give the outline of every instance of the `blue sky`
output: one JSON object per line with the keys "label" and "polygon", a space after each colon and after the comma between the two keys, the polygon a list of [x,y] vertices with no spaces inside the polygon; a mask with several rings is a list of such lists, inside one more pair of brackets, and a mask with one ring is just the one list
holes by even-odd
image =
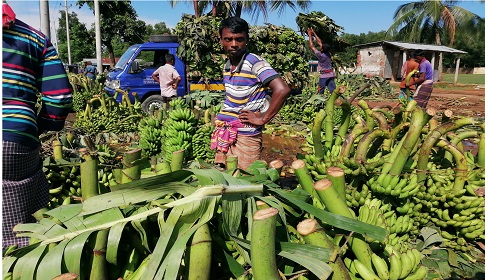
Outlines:
{"label": "blue sky", "polygon": [[[296,30],[297,26],[295,19],[299,12],[308,13],[312,11],[321,11],[333,19],[335,23],[343,27],[345,33],[356,34],[386,30],[393,23],[393,15],[398,6],[412,1],[312,1],[307,12],[299,10],[294,11],[289,8],[279,17],[276,12],[269,14],[267,22],[280,26],[284,25]],[[149,24],[164,22],[170,27],[174,27],[184,13],[193,14],[192,1],[180,1],[172,8],[169,1],[152,1],[132,0],[132,4],[138,14],[139,18]],[[34,0],[29,1],[7,0],[17,14],[18,18],[40,29],[39,2]],[[55,29],[58,25],[59,10],[64,10],[65,0],[48,0],[50,6],[51,32],[52,40],[55,44]],[[80,20],[90,25],[95,21],[92,13],[87,7],[80,9],[75,5],[76,1],[67,1],[68,9],[77,13]],[[485,19],[485,3],[474,1],[461,1],[457,4]],[[242,15],[252,25],[261,25],[265,22],[261,14],[257,21],[246,14]]]}

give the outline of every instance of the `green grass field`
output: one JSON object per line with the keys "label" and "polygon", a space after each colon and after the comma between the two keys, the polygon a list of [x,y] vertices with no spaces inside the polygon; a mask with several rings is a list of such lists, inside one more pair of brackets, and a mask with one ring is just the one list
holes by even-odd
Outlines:
{"label": "green grass field", "polygon": [[[458,84],[485,84],[485,74],[458,74]],[[443,74],[443,82],[447,82],[452,83],[454,82],[454,74]]]}

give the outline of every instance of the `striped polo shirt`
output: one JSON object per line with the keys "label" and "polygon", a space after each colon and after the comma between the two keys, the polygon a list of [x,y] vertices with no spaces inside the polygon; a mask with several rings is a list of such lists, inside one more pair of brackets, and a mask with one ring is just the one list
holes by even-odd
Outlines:
{"label": "striped polo shirt", "polygon": [[[71,109],[72,97],[72,91],[67,75],[55,49],[45,35],[17,19],[12,29],[3,29],[2,92],[2,134],[3,140],[17,143],[36,148],[39,144],[38,132],[43,130],[57,131],[62,129],[66,118]],[[42,107],[39,111],[36,107],[39,94],[42,99]]]}
{"label": "striped polo shirt", "polygon": [[[217,119],[223,121],[230,122],[237,119],[241,110],[249,110],[255,112],[263,108],[265,99],[269,89],[268,85],[273,80],[281,76],[272,68],[268,62],[256,55],[251,53],[246,53],[241,60],[235,69],[231,72],[231,64],[229,60],[226,63],[224,68],[223,77],[226,93],[226,97],[221,112],[217,115]],[[262,130],[261,126],[256,127],[251,125],[246,124],[245,127],[237,129],[239,134],[249,136],[259,134]]]}

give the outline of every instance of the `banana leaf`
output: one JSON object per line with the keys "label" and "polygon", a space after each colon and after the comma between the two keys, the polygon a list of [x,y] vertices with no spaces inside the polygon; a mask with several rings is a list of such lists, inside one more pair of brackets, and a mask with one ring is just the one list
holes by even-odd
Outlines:
{"label": "banana leaf", "polygon": [[332,226],[349,231],[352,231],[364,235],[366,235],[379,241],[384,241],[387,235],[387,230],[377,226],[358,221],[357,219],[352,219],[317,208],[301,200],[301,195],[295,194],[272,187],[268,187],[268,192],[273,194],[277,197],[294,205],[319,219],[323,222]]}

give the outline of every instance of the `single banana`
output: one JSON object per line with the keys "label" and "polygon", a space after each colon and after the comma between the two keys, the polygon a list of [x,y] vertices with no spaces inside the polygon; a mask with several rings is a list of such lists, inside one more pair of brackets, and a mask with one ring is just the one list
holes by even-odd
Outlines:
{"label": "single banana", "polygon": [[400,274],[399,279],[402,279],[409,275],[413,267],[413,263],[409,256],[405,253],[401,254],[401,265],[402,265]]}
{"label": "single banana", "polygon": [[398,280],[401,272],[401,261],[399,257],[396,253],[392,253],[390,257],[390,263],[389,276],[389,280]]}
{"label": "single banana", "polygon": [[378,276],[370,269],[357,259],[353,261],[353,262],[357,271],[364,280],[380,280]]}
{"label": "single banana", "polygon": [[427,270],[425,266],[420,266],[415,272],[411,274],[406,277],[406,280],[421,280],[426,278],[427,274]]}
{"label": "single banana", "polygon": [[372,253],[371,257],[372,263],[374,267],[377,274],[381,280],[388,280],[389,278],[389,269],[385,260],[378,256],[377,254],[373,253]]}

